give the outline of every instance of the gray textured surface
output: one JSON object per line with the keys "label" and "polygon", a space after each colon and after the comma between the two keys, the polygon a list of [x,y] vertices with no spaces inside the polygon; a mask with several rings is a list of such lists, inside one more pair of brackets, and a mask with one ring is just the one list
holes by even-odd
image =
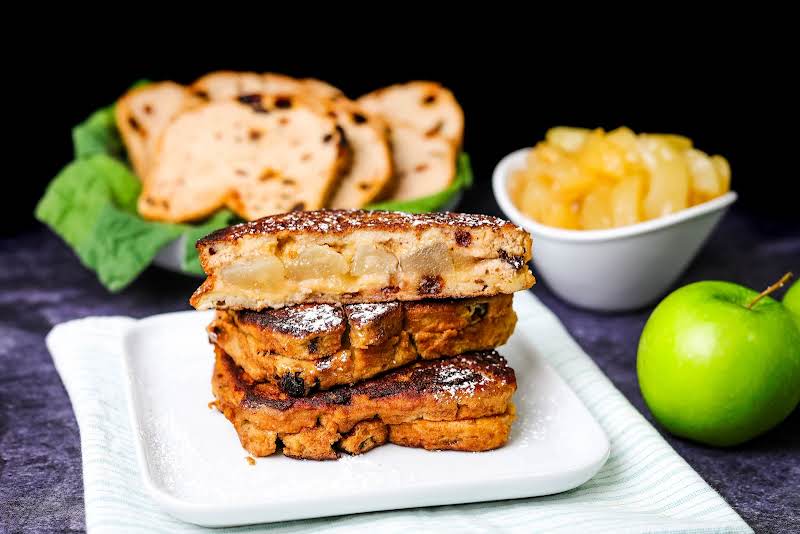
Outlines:
{"label": "gray textured surface", "polygon": [[[197,281],[151,268],[129,289],[115,296],[107,293],[59,240],[42,228],[14,238],[0,239],[0,467],[0,532],[83,531],[84,525],[79,434],[68,399],[42,340],[48,329],[60,322],[89,315],[128,315],[136,317],[188,308],[186,301]],[[672,446],[759,532],[800,532],[800,498],[797,491],[800,478],[800,414],[798,410],[781,426],[747,445],[727,450],[708,448],[667,436]],[[739,211],[730,214],[679,284],[710,278],[727,279],[762,288],[790,268],[800,272],[800,223],[765,224]],[[555,311],[572,334],[634,405],[649,417],[638,389],[635,371],[635,352],[639,335],[650,310],[607,316],[578,310],[558,301],[541,282],[534,292]],[[471,191],[462,209],[488,204],[484,191]]]}

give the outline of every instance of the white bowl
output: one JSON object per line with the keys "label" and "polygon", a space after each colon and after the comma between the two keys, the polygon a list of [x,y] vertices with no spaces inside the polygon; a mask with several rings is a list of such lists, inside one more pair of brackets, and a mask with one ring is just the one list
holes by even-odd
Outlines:
{"label": "white bowl", "polygon": [[534,245],[533,261],[536,272],[558,296],[575,305],[593,310],[616,311],[636,309],[648,304],[664,294],[688,266],[728,208],[738,196],[732,191],[712,200],[657,219],[618,228],[601,230],[566,230],[541,224],[520,212],[510,199],[508,192],[508,179],[514,171],[524,167],[526,155],[530,149],[526,148],[511,153],[499,162],[493,173],[493,191],[499,206],[508,218],[531,233]]}

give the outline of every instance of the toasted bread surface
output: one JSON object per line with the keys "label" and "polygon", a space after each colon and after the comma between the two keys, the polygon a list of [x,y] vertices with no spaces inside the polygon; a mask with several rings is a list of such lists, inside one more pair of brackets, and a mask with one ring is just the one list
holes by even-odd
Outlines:
{"label": "toasted bread surface", "polygon": [[[314,459],[333,459],[337,457],[335,445],[365,421],[389,425],[388,433],[391,440],[392,426],[424,421],[441,422],[468,421],[486,417],[508,415],[510,400],[517,386],[514,372],[496,352],[471,353],[446,359],[419,362],[352,386],[347,386],[301,398],[292,398],[273,385],[255,382],[217,346],[212,384],[217,406],[234,425],[244,447],[257,457],[276,453],[278,439],[284,444],[284,453],[294,457]],[[503,433],[494,427],[486,435],[486,439],[457,439],[460,431],[457,426],[439,427],[437,432],[450,434],[449,439],[437,438],[433,428],[412,430],[406,426],[397,431],[397,441],[405,445],[458,450],[486,450],[501,445],[497,436]],[[468,429],[464,436],[481,434],[477,425],[464,424]],[[346,446],[352,451],[358,451],[359,446],[346,441]],[[375,432],[361,427],[361,435],[371,435]]]}
{"label": "toasted bread surface", "polygon": [[208,328],[209,340],[221,347],[253,380],[273,382],[284,392],[292,396],[303,396],[312,391],[329,389],[341,384],[352,384],[419,359],[433,359],[472,351],[492,349],[506,342],[513,331],[516,321],[511,294],[484,298],[346,305],[344,307],[325,304],[291,306],[263,312],[219,310]]}
{"label": "toasted bread surface", "polygon": [[428,298],[462,298],[512,293],[530,287],[535,281],[526,264],[531,258],[531,236],[522,229],[499,218],[483,215],[448,213],[411,214],[395,212],[348,210],[323,210],[312,212],[282,214],[218,231],[200,240],[198,246],[201,263],[208,277],[192,297],[191,304],[199,309],[220,308],[257,310],[299,303],[348,303],[422,300]]}

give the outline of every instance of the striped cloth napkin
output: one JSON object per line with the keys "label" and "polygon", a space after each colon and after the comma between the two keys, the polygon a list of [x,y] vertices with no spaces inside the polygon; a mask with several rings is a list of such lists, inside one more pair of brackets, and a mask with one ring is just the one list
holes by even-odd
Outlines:
{"label": "striped cloth napkin", "polygon": [[[552,496],[506,501],[380,512],[225,529],[217,529],[213,532],[293,532],[318,531],[347,533],[369,529],[378,532],[577,532],[752,533],[742,519],[665,441],[610,382],[549,311],[529,292],[517,294],[517,299],[530,299],[518,327],[533,331],[541,352],[584,402],[611,439],[611,458],[594,478],[575,490]],[[87,531],[92,532],[198,532],[206,529],[179,521],[162,512],[148,496],[141,481],[134,448],[134,438],[129,422],[121,353],[121,336],[136,320],[119,316],[76,320],[56,326],[47,337],[47,344],[73,405],[81,435]]]}

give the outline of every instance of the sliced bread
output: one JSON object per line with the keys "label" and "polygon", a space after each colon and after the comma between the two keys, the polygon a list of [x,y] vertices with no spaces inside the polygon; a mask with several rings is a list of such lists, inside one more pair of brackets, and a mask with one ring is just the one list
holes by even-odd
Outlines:
{"label": "sliced bread", "polygon": [[390,188],[392,176],[392,163],[385,123],[375,116],[371,116],[359,106],[346,98],[337,88],[316,79],[299,79],[275,73],[258,74],[250,72],[217,71],[201,78],[192,85],[195,92],[211,99],[233,98],[252,93],[262,93],[276,95],[300,95],[321,113],[329,113],[343,131],[352,155],[351,165],[345,170],[328,206],[334,208],[360,208],[377,199]]}
{"label": "sliced bread", "polygon": [[183,86],[173,82],[167,81],[149,84],[130,90],[117,101],[115,108],[115,117],[117,126],[127,150],[129,159],[137,175],[141,178],[145,176],[154,151],[163,130],[179,113],[200,102]]}
{"label": "sliced bread", "polygon": [[394,85],[374,91],[359,98],[358,102],[369,112],[381,116],[393,127],[400,125],[410,126],[427,135],[434,136],[441,135],[459,148],[462,142],[464,121],[462,110],[451,91],[436,82],[413,81],[407,83]]}
{"label": "sliced bread", "polygon": [[390,195],[393,200],[407,200],[427,196],[441,191],[451,184],[455,176],[455,168],[456,148],[450,141],[441,135],[428,135],[412,127],[401,125],[392,127],[390,136],[395,177],[395,183]]}
{"label": "sliced bread", "polygon": [[378,199],[390,190],[393,184],[393,165],[386,125],[379,117],[369,114],[359,106],[351,101],[341,98],[332,103],[333,116],[338,124],[343,130],[352,154],[351,166],[342,177],[337,188],[333,194],[328,206],[337,209],[361,208]]}
{"label": "sliced bread", "polygon": [[349,157],[344,138],[332,117],[317,111],[298,96],[247,94],[236,99],[214,100],[185,111],[174,119],[165,130],[139,200],[139,212],[148,219],[177,222],[202,219],[226,205],[244,219],[254,219],[272,214],[295,210],[313,210],[325,205]]}
{"label": "sliced bread", "polygon": [[245,94],[260,93],[285,93],[290,94],[307,93],[318,98],[329,99],[333,100],[343,96],[340,90],[325,82],[313,78],[301,79],[275,73],[267,73],[261,74],[253,72],[218,71],[202,76],[191,85],[191,90],[200,97],[210,99],[234,98]]}

